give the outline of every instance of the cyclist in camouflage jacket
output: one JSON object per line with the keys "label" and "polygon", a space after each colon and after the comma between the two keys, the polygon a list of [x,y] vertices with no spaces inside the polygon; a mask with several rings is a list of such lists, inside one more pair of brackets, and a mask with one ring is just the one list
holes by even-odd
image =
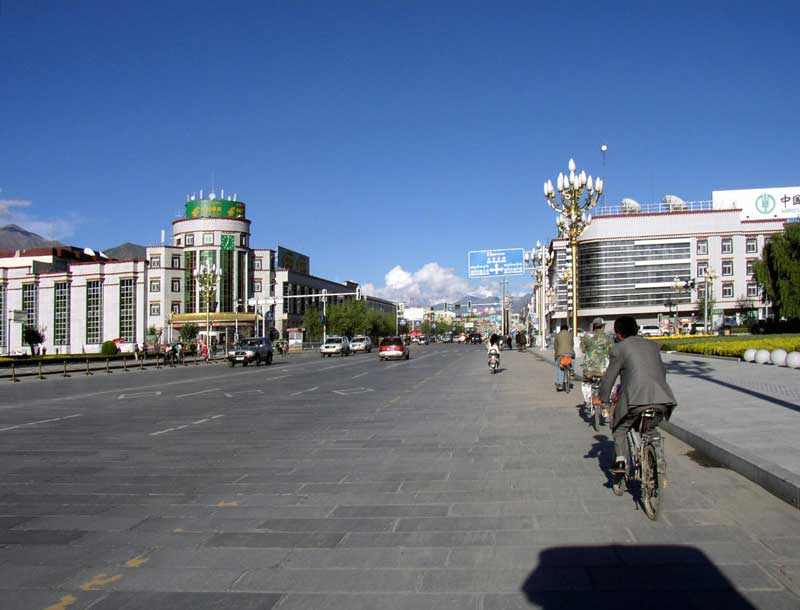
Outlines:
{"label": "cyclist in camouflage jacket", "polygon": [[614,346],[614,341],[612,336],[604,331],[605,323],[602,318],[595,318],[592,322],[592,332],[585,334],[581,341],[581,348],[584,355],[582,367],[583,377],[582,389],[585,401],[587,405],[592,401],[591,377],[604,375],[609,363],[610,353]]}

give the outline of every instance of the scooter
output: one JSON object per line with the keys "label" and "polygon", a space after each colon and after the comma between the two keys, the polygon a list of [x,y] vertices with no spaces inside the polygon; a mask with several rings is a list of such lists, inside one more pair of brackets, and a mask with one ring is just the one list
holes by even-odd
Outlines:
{"label": "scooter", "polygon": [[494,374],[496,373],[499,366],[499,354],[493,351],[489,353],[488,363],[491,373]]}

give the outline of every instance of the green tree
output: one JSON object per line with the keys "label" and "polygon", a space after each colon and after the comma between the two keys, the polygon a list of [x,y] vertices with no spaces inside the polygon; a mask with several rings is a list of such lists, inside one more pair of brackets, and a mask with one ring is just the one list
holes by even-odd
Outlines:
{"label": "green tree", "polygon": [[305,330],[305,341],[321,341],[323,333],[323,327],[320,318],[323,310],[311,307],[308,307],[305,312],[303,322],[303,326]]}
{"label": "green tree", "polygon": [[26,326],[23,331],[23,343],[29,345],[31,350],[31,356],[35,355],[35,347],[45,342],[45,336],[40,330],[34,327]]}
{"label": "green tree", "polygon": [[800,316],[800,222],[785,223],[783,233],[774,235],[764,248],[761,260],[754,263],[754,270],[757,281],[764,288],[763,299],[771,301],[779,316],[788,318]]}
{"label": "green tree", "polygon": [[339,335],[351,337],[355,335],[366,334],[368,331],[368,319],[366,303],[363,301],[347,301],[345,302],[328,306],[327,311],[327,331],[329,335]]}
{"label": "green tree", "polygon": [[189,345],[194,344],[199,332],[199,327],[194,323],[187,323],[180,329],[179,336],[181,342]]}
{"label": "green tree", "polygon": [[744,295],[740,295],[736,302],[736,310],[744,320],[757,317],[755,313],[756,306],[753,300]]}

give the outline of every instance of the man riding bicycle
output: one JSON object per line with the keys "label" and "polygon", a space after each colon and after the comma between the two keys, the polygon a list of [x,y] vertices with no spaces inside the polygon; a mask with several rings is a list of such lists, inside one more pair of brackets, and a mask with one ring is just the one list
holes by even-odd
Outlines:
{"label": "man riding bicycle", "polygon": [[566,383],[570,383],[570,377],[568,368],[563,367],[561,365],[562,356],[569,356],[570,359],[574,359],[575,353],[573,336],[569,329],[569,325],[564,323],[555,338],[554,355],[556,366],[556,391],[564,391],[566,388]]}
{"label": "man riding bicycle", "polygon": [[[614,341],[612,336],[605,332],[605,321],[599,317],[592,320],[592,331],[584,335],[581,340],[581,348],[584,355],[582,369],[583,377],[582,390],[587,411],[592,402],[592,377],[602,377],[605,373],[608,366],[610,354],[614,346]],[[604,418],[607,416],[604,409]]]}
{"label": "man riding bicycle", "polygon": [[591,399],[595,407],[608,402],[618,375],[621,382],[622,390],[613,415],[612,427],[616,455],[613,471],[619,473],[626,472],[627,434],[643,411],[649,408],[654,408],[658,415],[654,425],[658,424],[664,418],[668,419],[677,404],[673,393],[666,380],[666,370],[661,359],[659,345],[653,341],[637,336],[639,328],[635,318],[628,316],[622,316],[615,321],[614,330],[619,341],[611,351],[608,367],[604,376],[597,396]]}

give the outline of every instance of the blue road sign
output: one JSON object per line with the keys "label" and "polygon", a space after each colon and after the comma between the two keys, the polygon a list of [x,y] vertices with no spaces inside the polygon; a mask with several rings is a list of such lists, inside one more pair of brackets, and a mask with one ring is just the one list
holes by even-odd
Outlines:
{"label": "blue road sign", "polygon": [[524,274],[524,248],[511,248],[507,249],[472,251],[468,252],[468,274],[470,278],[498,277],[503,276]]}

